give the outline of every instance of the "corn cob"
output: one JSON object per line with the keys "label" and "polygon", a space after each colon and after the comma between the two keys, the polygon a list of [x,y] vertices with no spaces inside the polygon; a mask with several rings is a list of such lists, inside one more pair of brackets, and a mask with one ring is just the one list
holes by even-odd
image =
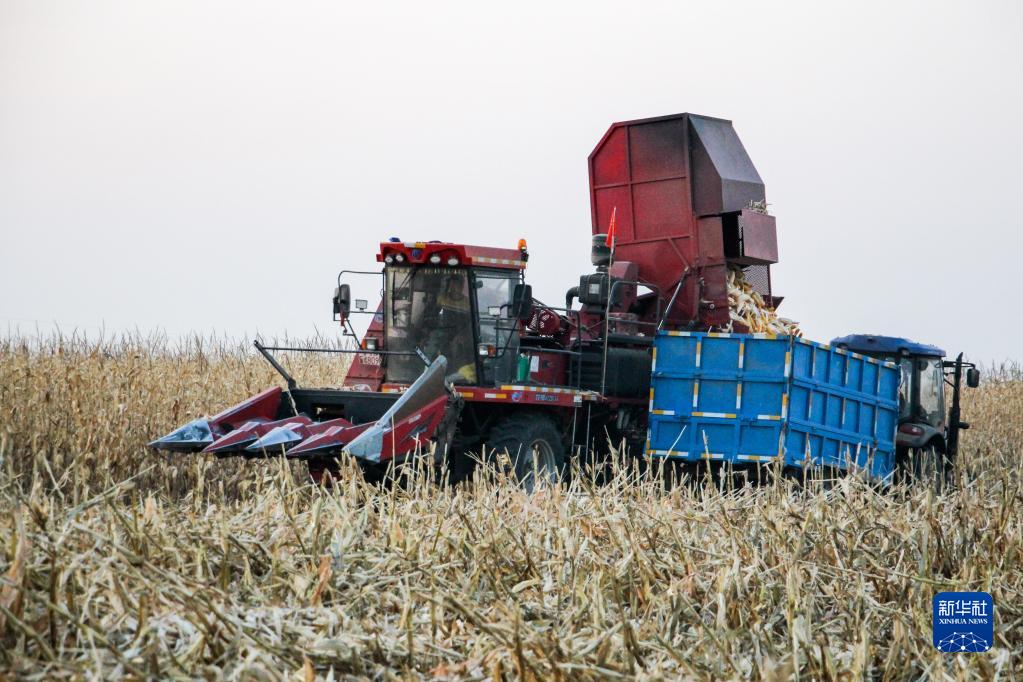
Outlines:
{"label": "corn cob", "polygon": [[744,325],[750,333],[770,333],[781,335],[803,336],[797,322],[777,315],[775,309],[767,304],[759,293],[746,281],[742,268],[732,267],[728,270],[727,280],[730,320],[725,330],[732,332],[736,323]]}

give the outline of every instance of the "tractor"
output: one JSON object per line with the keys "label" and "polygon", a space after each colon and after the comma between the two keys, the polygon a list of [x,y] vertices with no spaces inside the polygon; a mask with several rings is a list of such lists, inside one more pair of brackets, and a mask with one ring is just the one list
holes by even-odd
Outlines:
{"label": "tractor", "polygon": [[[966,385],[971,388],[979,387],[980,373],[975,364],[964,361],[962,352],[953,360],[945,360],[946,352],[936,346],[914,342],[906,338],[876,335],[855,334],[833,339],[831,345],[898,364],[901,374],[898,402],[899,408],[896,438],[896,473],[904,480],[931,478],[936,487],[941,488],[949,483],[957,457],[960,430],[970,429],[970,424],[961,419],[960,397],[964,371]],[[951,405],[946,412],[946,385],[951,391]]]}

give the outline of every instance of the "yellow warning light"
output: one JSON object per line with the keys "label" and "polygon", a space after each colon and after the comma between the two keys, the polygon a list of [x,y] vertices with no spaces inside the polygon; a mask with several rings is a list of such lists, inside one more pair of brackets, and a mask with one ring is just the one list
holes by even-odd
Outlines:
{"label": "yellow warning light", "polygon": [[523,251],[527,250],[527,244],[526,239],[522,238],[521,237],[518,241],[518,246],[519,250]]}

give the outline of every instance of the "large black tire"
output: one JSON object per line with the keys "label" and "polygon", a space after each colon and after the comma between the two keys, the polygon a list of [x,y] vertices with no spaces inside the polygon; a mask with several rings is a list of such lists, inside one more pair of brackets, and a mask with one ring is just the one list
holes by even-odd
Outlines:
{"label": "large black tire", "polygon": [[929,485],[934,492],[940,494],[944,492],[953,484],[953,467],[940,446],[932,442],[920,448],[909,448],[900,464],[902,479],[912,485]]}
{"label": "large black tire", "polygon": [[493,461],[502,454],[507,454],[510,460],[510,472],[525,490],[532,492],[540,481],[549,484],[559,482],[565,478],[567,469],[564,444],[561,432],[550,418],[542,414],[526,412],[520,412],[503,417],[491,430],[486,447],[488,458]]}
{"label": "large black tire", "polygon": [[[315,458],[307,461],[307,465],[311,482],[317,485],[331,485],[340,479],[340,468],[337,458]],[[387,468],[370,465],[364,465],[360,463],[364,480],[370,484],[376,484],[385,480]]]}

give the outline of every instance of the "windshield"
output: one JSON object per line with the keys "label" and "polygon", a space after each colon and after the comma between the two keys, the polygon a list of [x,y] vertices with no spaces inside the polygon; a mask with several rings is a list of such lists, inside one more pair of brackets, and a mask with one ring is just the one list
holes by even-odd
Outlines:
{"label": "windshield", "polygon": [[[389,351],[414,352],[417,347],[431,360],[443,354],[448,360],[447,377],[454,382],[474,383],[476,379],[473,330],[467,273],[463,268],[389,267],[385,269],[385,313],[386,347]],[[386,380],[393,383],[412,383],[422,372],[424,367],[421,359],[414,356],[390,356],[387,363]]]}
{"label": "windshield", "polygon": [[944,419],[944,385],[942,363],[940,359],[927,359],[921,361],[921,368],[919,376],[920,385],[919,390],[920,412],[918,416],[929,424],[936,426],[940,425]]}

